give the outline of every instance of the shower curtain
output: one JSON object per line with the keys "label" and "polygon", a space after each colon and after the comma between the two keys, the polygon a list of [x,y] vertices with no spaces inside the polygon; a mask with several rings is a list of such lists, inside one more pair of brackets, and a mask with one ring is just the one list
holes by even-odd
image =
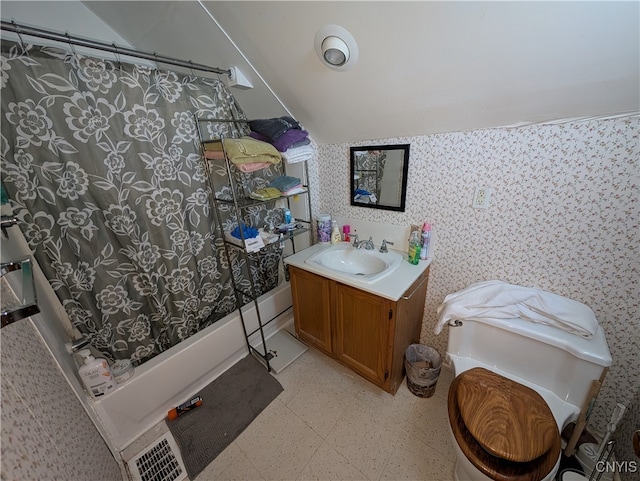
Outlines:
{"label": "shower curtain", "polygon": [[[221,248],[221,236],[212,221],[205,167],[201,155],[194,117],[246,118],[230,92],[221,81],[96,58],[49,46],[42,47],[2,41],[0,75],[2,115],[1,140],[2,182],[7,191],[28,243],[74,326],[109,359],[130,358],[138,365],[217,321],[238,307],[230,282],[231,271]],[[208,134],[236,137],[243,133],[232,124],[208,124]],[[264,258],[265,270],[271,272],[280,259],[273,255]],[[256,218],[267,215],[258,208]]]}

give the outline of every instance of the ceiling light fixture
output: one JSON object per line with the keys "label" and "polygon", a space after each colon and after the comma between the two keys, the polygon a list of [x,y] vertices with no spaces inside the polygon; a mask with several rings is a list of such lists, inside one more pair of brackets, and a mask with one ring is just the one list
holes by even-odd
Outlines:
{"label": "ceiling light fixture", "polygon": [[354,38],[347,30],[342,27],[335,25],[326,25],[317,32],[315,37],[314,44],[316,52],[321,61],[328,67],[334,70],[342,71],[347,70],[353,67],[357,61],[358,57],[358,48]]}

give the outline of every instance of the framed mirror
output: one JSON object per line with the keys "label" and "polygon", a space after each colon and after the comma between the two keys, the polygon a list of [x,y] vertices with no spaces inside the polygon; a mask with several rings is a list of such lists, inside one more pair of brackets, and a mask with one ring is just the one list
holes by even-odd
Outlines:
{"label": "framed mirror", "polygon": [[350,147],[351,205],[404,212],[405,206],[409,157],[409,144],[400,144],[396,145]]}

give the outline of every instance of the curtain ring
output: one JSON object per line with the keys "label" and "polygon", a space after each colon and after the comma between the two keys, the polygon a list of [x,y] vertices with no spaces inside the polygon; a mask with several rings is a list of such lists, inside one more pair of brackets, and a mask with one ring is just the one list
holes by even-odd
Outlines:
{"label": "curtain ring", "polygon": [[15,31],[19,39],[22,48],[26,53],[26,45],[21,35],[21,31],[19,26],[16,24],[15,20],[12,20],[11,22],[15,29]]}
{"label": "curtain ring", "polygon": [[67,30],[65,33],[69,46],[74,57],[77,56],[77,52],[76,52],[70,36]]}
{"label": "curtain ring", "polygon": [[116,59],[118,67],[118,69],[122,71],[122,65],[120,57],[117,46],[115,42],[112,42],[112,47],[114,48],[114,52]]}
{"label": "curtain ring", "polygon": [[155,61],[155,70],[156,74],[158,74],[160,70],[159,67],[159,61],[157,53],[154,50],[153,54]]}
{"label": "curtain ring", "polygon": [[189,63],[192,76],[196,77],[192,60],[188,60],[188,64]]}

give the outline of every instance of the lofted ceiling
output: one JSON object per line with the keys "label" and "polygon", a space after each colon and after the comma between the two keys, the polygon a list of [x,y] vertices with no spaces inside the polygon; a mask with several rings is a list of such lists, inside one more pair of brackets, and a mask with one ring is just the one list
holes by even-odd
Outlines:
{"label": "lofted ceiling", "polygon": [[[221,67],[237,66],[256,88],[233,91],[250,118],[277,116],[289,112],[322,144],[427,134],[638,112],[640,108],[640,3],[634,1],[620,2],[456,2],[413,2],[203,1],[87,1],[82,3],[134,47]],[[349,71],[337,72],[322,65],[314,50],[314,35],[325,24],[337,24],[349,30],[359,44],[359,62]]]}

